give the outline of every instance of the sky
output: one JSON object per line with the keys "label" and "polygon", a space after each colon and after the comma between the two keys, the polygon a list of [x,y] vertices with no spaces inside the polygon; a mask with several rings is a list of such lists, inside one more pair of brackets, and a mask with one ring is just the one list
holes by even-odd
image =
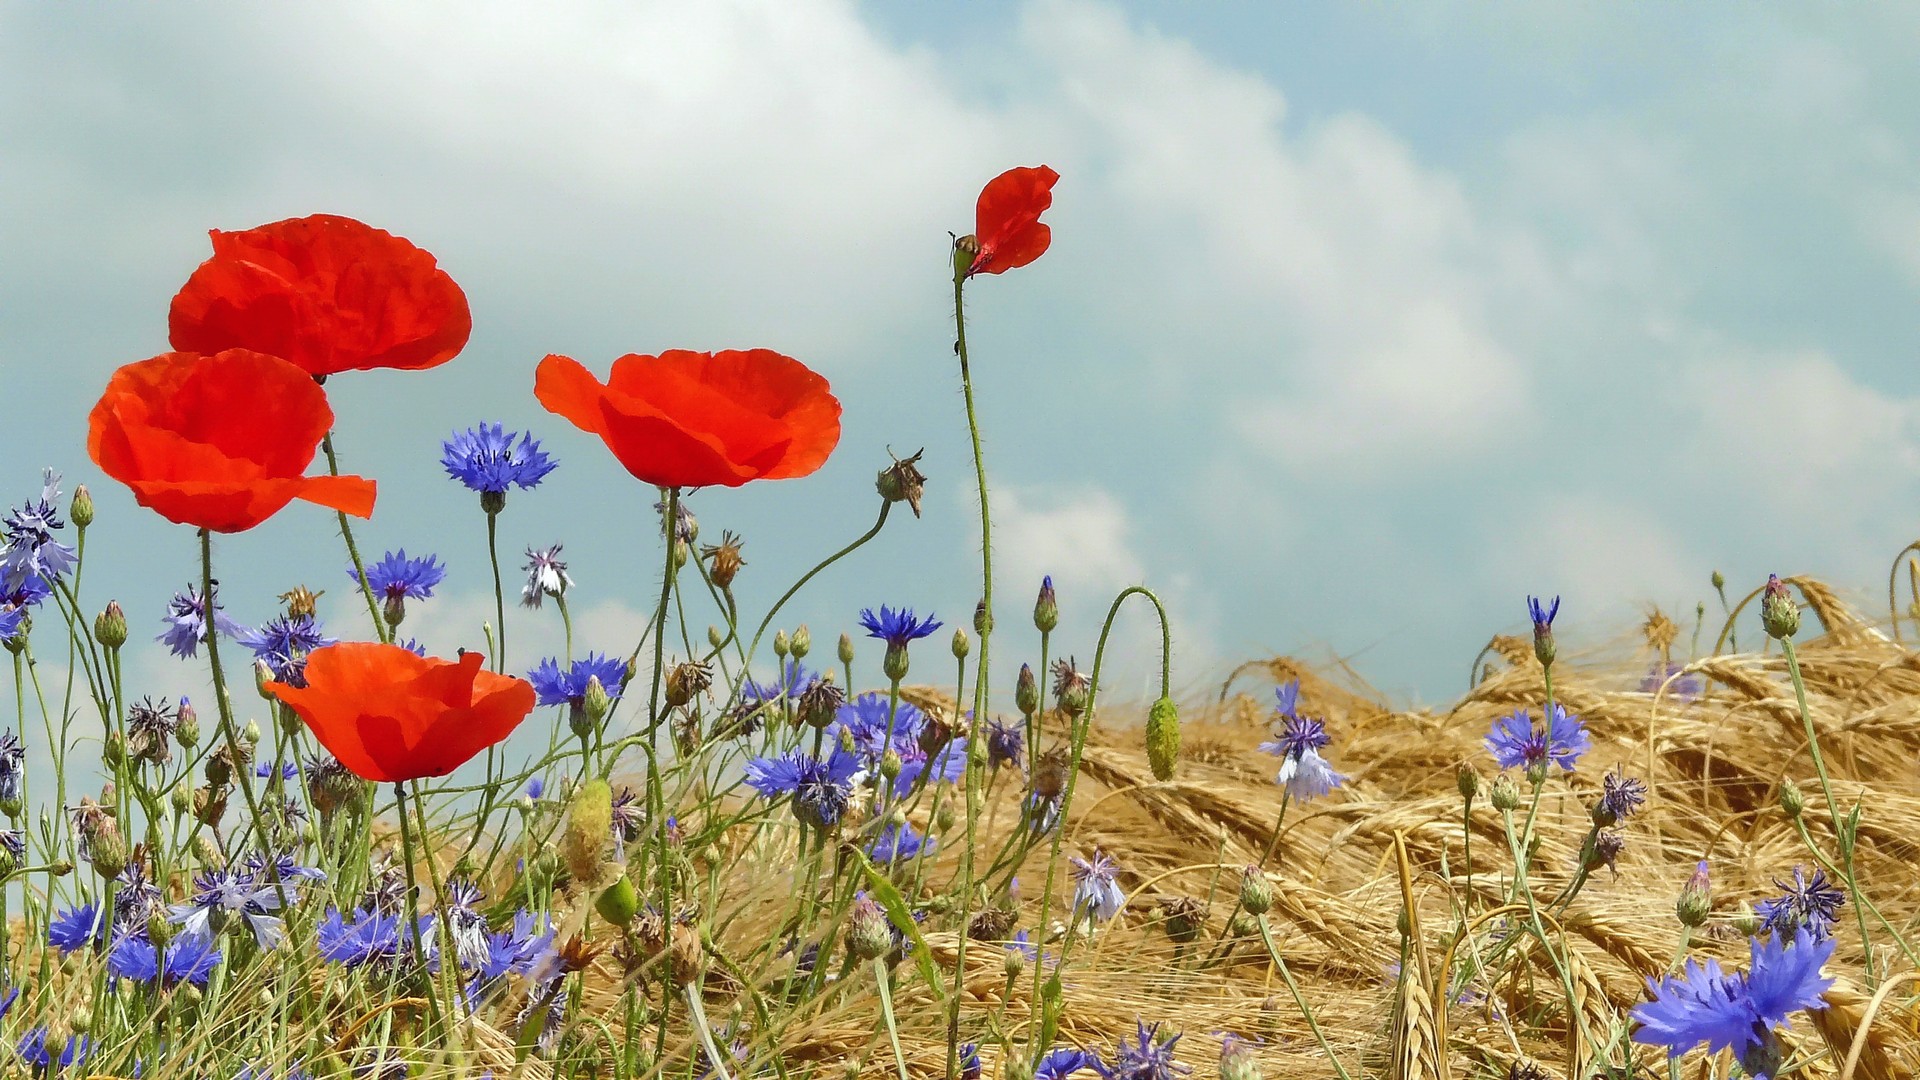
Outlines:
{"label": "sky", "polygon": [[[898,5],[827,0],[561,3],[338,3],[0,7],[0,402],[0,504],[32,497],[47,465],[94,492],[84,603],[120,599],[144,644],[170,594],[198,576],[195,536],[142,510],[85,456],[85,417],[113,368],[165,351],[167,302],[209,250],[206,233],[319,212],[355,216],[431,250],[471,298],[475,332],[461,357],[428,373],[358,372],[329,381],[344,469],[379,479],[379,509],[355,534],[365,551],[438,552],[451,576],[405,625],[439,653],[477,644],[492,607],[483,515],[436,460],[447,433],[485,420],[535,432],[562,465],[538,491],[512,495],[501,522],[511,588],[525,547],[565,543],[581,649],[629,651],[660,573],[653,493],[531,396],[534,364],[558,351],[603,374],[615,355],[675,348],[774,347],[826,374],[846,408],[840,448],[814,477],[692,495],[705,541],[730,528],[746,538],[741,607],[755,616],[808,567],[869,527],[887,454],[925,449],[925,515],[895,514],[875,541],[810,584],[778,622],[808,624],[823,656],[864,606],[904,605],[964,624],[979,594],[977,500],[953,346],[947,234],[968,232],[979,187],[1010,165],[1054,166],[1053,249],[1031,267],[969,284],[966,311],[994,509],[1000,693],[1039,644],[1024,615],[1043,573],[1054,575],[1064,616],[1053,646],[1088,666],[1110,598],[1130,583],[1155,587],[1173,614],[1176,682],[1198,694],[1241,661],[1281,654],[1346,663],[1399,702],[1445,704],[1465,688],[1470,660],[1491,634],[1525,632],[1527,594],[1564,596],[1559,632],[1571,648],[1614,640],[1657,605],[1688,624],[1716,568],[1740,594],[1775,572],[1816,574],[1870,605],[1920,496],[1920,68],[1920,8],[1795,9],[1741,4],[1199,5],[1062,0]],[[330,514],[299,504],[215,550],[229,612],[257,624],[293,584],[327,588],[321,612],[336,635],[365,637]],[[1150,687],[1157,635],[1143,606],[1122,611],[1108,684],[1131,696]],[[130,692],[176,695],[204,684],[204,671],[147,646],[129,661]],[[508,614],[518,668],[561,646],[552,608]],[[917,652],[914,678],[950,679],[943,634]]]}

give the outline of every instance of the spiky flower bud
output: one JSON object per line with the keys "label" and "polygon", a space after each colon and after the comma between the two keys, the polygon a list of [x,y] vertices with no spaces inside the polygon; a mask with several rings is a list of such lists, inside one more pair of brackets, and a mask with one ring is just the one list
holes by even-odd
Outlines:
{"label": "spiky flower bud", "polygon": [[791,648],[788,636],[784,629],[776,630],[773,640],[772,647],[776,657],[783,660],[789,655]]}
{"label": "spiky flower bud", "polygon": [[102,878],[109,879],[117,877],[126,867],[129,859],[129,853],[126,843],[117,826],[111,818],[104,818],[96,828],[86,835],[89,863]]}
{"label": "spiky flower bud", "polygon": [[110,651],[115,651],[122,647],[128,638],[128,628],[124,611],[117,601],[108,602],[105,608],[96,618],[94,625],[95,638],[102,646]]}
{"label": "spiky flower bud", "polygon": [[672,543],[671,556],[672,563],[676,571],[683,568],[690,559],[692,552],[691,545],[682,540],[677,539]]}
{"label": "spiky flower bud", "polygon": [[1711,574],[1710,581],[1713,588],[1717,591],[1723,590],[1726,583],[1726,579],[1720,571],[1716,569]]}
{"label": "spiky flower bud", "polygon": [[103,744],[102,755],[103,763],[111,769],[117,769],[126,759],[125,741],[117,731],[109,731]]}
{"label": "spiky flower bud", "polygon": [[262,732],[257,720],[250,719],[242,731],[241,736],[243,742],[250,748],[256,748],[262,739]]}
{"label": "spiky flower bud", "polygon": [[957,813],[951,800],[941,801],[941,803],[934,813],[934,823],[936,830],[943,833],[953,828],[957,821]]}
{"label": "spiky flower bud", "polygon": [[583,782],[570,800],[562,847],[566,867],[575,879],[582,881],[594,881],[599,874],[612,828],[612,792],[608,781],[595,777]]}
{"label": "spiky flower bud", "polygon": [[1786,583],[1780,580],[1777,575],[1770,575],[1761,597],[1761,618],[1763,628],[1767,634],[1777,640],[1790,639],[1797,634],[1800,618],[1799,610]]}
{"label": "spiky flower bud", "polygon": [[1780,806],[1790,818],[1798,819],[1804,810],[1805,798],[1801,789],[1790,777],[1782,781],[1778,796]]}
{"label": "spiky flower bud", "polygon": [[1247,1040],[1231,1034],[1221,1036],[1221,1048],[1218,1069],[1219,1080],[1263,1080],[1263,1076],[1253,1044]]}
{"label": "spiky flower bud", "polygon": [[1676,916],[1683,925],[1690,928],[1697,928],[1707,922],[1711,909],[1710,883],[1707,860],[1701,860],[1676,901]]}
{"label": "spiky flower bud", "polygon": [[1256,916],[1264,914],[1270,910],[1274,898],[1271,884],[1263,872],[1257,867],[1250,865],[1244,868],[1240,889],[1240,904],[1246,911]]}
{"label": "spiky flower bud", "polygon": [[1456,771],[1457,787],[1463,799],[1469,804],[1478,796],[1481,785],[1481,778],[1478,772],[1470,762],[1461,762]]}
{"label": "spiky flower bud", "polygon": [[95,519],[96,508],[86,484],[75,486],[69,512],[69,517],[78,529],[83,530],[89,527]]}
{"label": "spiky flower bud", "polygon": [[895,458],[890,466],[880,471],[876,478],[876,491],[888,503],[906,501],[917,519],[921,513],[921,503],[927,478],[916,466],[924,452],[924,448],[905,459]]}
{"label": "spiky flower bud", "polygon": [[1227,936],[1237,939],[1253,938],[1259,936],[1259,923],[1258,918],[1244,911],[1233,916],[1229,923]]}
{"label": "spiky flower bud", "polygon": [[1178,759],[1180,740],[1179,719],[1176,704],[1168,697],[1163,696],[1151,706],[1145,729],[1146,747],[1152,773],[1156,779],[1164,782],[1172,779]]}
{"label": "spiky flower bud", "polygon": [[385,597],[382,606],[382,615],[389,628],[397,627],[404,621],[406,612],[403,594],[393,594]]}
{"label": "spiky flower bud", "polygon": [[870,961],[886,955],[894,948],[892,927],[884,912],[872,898],[863,893],[854,900],[849,913],[848,943],[850,952],[860,961]]}
{"label": "spiky flower bud", "polygon": [[883,673],[891,680],[896,682],[903,681],[909,669],[908,651],[904,642],[889,642],[883,658]]}
{"label": "spiky flower bud", "polygon": [[807,625],[803,624],[796,628],[791,637],[789,646],[792,656],[797,660],[803,659],[809,654],[811,647],[811,635]]}
{"label": "spiky flower bud", "polygon": [[1007,979],[1011,981],[1018,980],[1024,975],[1027,965],[1027,959],[1025,953],[1017,948],[1008,948],[1003,951],[1003,971]]}
{"label": "spiky flower bud", "polygon": [[201,866],[208,869],[221,869],[225,864],[225,859],[218,846],[209,835],[203,832],[195,835],[192,846],[196,859]]}
{"label": "spiky flower bud", "polygon": [[1748,902],[1743,900],[1736,909],[1730,920],[1730,924],[1737,933],[1744,937],[1751,937],[1760,933],[1764,926],[1765,921],[1759,916]]}
{"label": "spiky flower bud", "polygon": [[177,816],[183,816],[191,810],[193,803],[191,790],[184,780],[175,784],[170,793],[170,801],[171,807]]}
{"label": "spiky flower bud", "polygon": [[1050,633],[1059,624],[1059,614],[1057,596],[1050,575],[1046,575],[1043,579],[1034,610],[1034,625],[1043,634]]}
{"label": "spiky flower bud", "polygon": [[1069,751],[1064,747],[1055,747],[1042,754],[1035,762],[1030,782],[1032,793],[1041,799],[1051,801],[1059,798],[1064,792],[1072,763]]}
{"label": "spiky flower bud", "polygon": [[843,665],[851,665],[855,656],[853,640],[849,634],[844,632],[839,636],[837,650],[837,657]]}
{"label": "spiky flower bud", "polygon": [[597,727],[607,716],[612,706],[612,700],[597,675],[590,675],[583,692],[582,707],[588,721]]}
{"label": "spiky flower bud", "polygon": [[951,650],[954,657],[958,660],[964,660],[970,654],[970,641],[964,628],[956,627],[951,642]]}
{"label": "spiky flower bud", "polygon": [[1030,665],[1023,664],[1018,675],[1015,697],[1016,706],[1023,715],[1031,716],[1040,708],[1040,689]]}
{"label": "spiky flower bud", "polygon": [[174,733],[175,739],[183,749],[191,750],[198,742],[201,734],[196,711],[187,698],[182,697],[177,712],[178,721]]}
{"label": "spiky flower bud", "polygon": [[1490,791],[1490,801],[1496,810],[1511,811],[1517,808],[1520,802],[1519,790],[1508,775],[1501,773],[1492,783]]}
{"label": "spiky flower bud", "polygon": [[903,762],[899,753],[894,749],[890,747],[882,756],[879,767],[880,774],[890,782],[898,778],[903,767]]}

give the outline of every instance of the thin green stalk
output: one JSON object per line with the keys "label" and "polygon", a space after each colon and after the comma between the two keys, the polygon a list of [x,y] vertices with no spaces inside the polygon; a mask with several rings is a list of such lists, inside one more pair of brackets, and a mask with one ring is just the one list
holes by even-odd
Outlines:
{"label": "thin green stalk", "polygon": [[1281,975],[1316,1040],[1334,1068],[1340,1080],[1351,1080],[1350,1074],[1346,1071],[1320,1027],[1313,1011],[1304,998],[1295,979],[1274,942],[1265,915],[1257,916],[1257,922],[1263,942],[1276,969]]}
{"label": "thin green stalk", "polygon": [[496,602],[496,620],[497,646],[493,657],[495,672],[506,672],[506,655],[507,643],[504,613],[504,592],[497,545],[497,511],[488,511],[487,516],[487,536],[489,556]]}
{"label": "thin green stalk", "polygon": [[[396,781],[394,788],[399,814],[403,864],[408,893],[408,902],[405,908],[405,918],[411,930],[416,956],[423,960],[428,955],[417,909],[419,895],[414,867],[415,858],[413,828],[407,811],[405,784]],[[427,996],[433,1021],[450,1034],[450,1018],[443,1014],[443,1005],[438,995],[430,993]],[[443,955],[441,965],[444,970],[453,958]],[[426,838],[423,834],[419,839],[424,843]]]}
{"label": "thin green stalk", "polygon": [[[336,518],[361,591],[366,602],[377,639],[383,643],[392,643],[392,633],[381,614],[379,605],[375,598],[345,512],[336,510]],[[330,431],[322,438],[322,448],[328,464],[329,475],[340,476],[336,455]]]}
{"label": "thin green stalk", "polygon": [[909,1080],[906,1063],[899,1037],[890,987],[890,973],[883,957],[872,960],[881,1007],[882,1017],[889,1039],[898,1072],[899,1080]]}

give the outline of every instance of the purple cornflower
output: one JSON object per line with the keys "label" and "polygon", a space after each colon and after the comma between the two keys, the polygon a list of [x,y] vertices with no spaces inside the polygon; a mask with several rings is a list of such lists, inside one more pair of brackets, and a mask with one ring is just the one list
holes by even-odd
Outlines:
{"label": "purple cornflower", "polygon": [[217,586],[208,594],[214,597],[211,603],[189,583],[183,592],[174,595],[162,620],[168,626],[155,640],[164,643],[176,657],[189,658],[197,656],[198,646],[208,638],[209,609],[211,609],[212,630],[232,638],[239,638],[247,630],[222,612],[217,595]]}
{"label": "purple cornflower", "polygon": [[563,671],[558,660],[553,658],[544,659],[526,677],[536,691],[538,705],[583,705],[589,679],[597,677],[609,699],[617,699],[621,693],[621,684],[626,668],[623,661],[597,653],[588,653],[584,659],[576,660]]}
{"label": "purple cornflower", "polygon": [[484,896],[479,885],[468,878],[455,878],[445,883],[443,913],[449,925],[455,948],[455,958],[460,967],[476,970],[484,966],[489,958],[490,946],[488,920],[480,909]]}
{"label": "purple cornflower", "polygon": [[164,910],[165,898],[160,888],[152,881],[144,864],[130,861],[117,877],[117,885],[113,901],[113,920],[115,932],[123,934],[143,929],[150,918]]}
{"label": "purple cornflower", "polygon": [[260,948],[271,949],[277,945],[283,933],[282,919],[272,914],[282,906],[283,893],[291,892],[292,882],[262,883],[250,871],[229,868],[204,870],[194,879],[195,890],[189,901],[172,906],[170,920],[181,925],[183,936],[213,936],[228,918],[237,915],[244,920]]}
{"label": "purple cornflower", "polygon": [[70,1035],[56,1060],[48,1045],[49,1029],[43,1025],[28,1032],[17,1044],[17,1051],[20,1058],[33,1067],[37,1074],[52,1069],[62,1070],[85,1060],[92,1048],[88,1035]]}
{"label": "purple cornflower", "polygon": [[0,642],[18,636],[25,621],[26,613],[23,609],[15,607],[0,607]]}
{"label": "purple cornflower", "polygon": [[645,811],[640,802],[639,794],[630,787],[623,785],[613,793],[610,809],[610,831],[619,843],[631,843],[639,840],[645,821]]}
{"label": "purple cornflower", "polygon": [[427,656],[426,646],[416,638],[411,637],[403,640],[396,640],[392,643],[423,658]]}
{"label": "purple cornflower", "polygon": [[262,852],[256,851],[248,854],[242,862],[243,869],[265,885],[270,885],[275,882],[295,883],[300,882],[323,882],[327,880],[327,874],[322,870],[301,865],[293,852],[287,851],[270,857]]}
{"label": "purple cornflower", "polygon": [[1684,674],[1684,666],[1670,662],[1656,662],[1639,684],[1640,692],[1656,693],[1665,685],[1670,696],[1684,702],[1698,698],[1703,691],[1703,681],[1695,674]]}
{"label": "purple cornflower", "polygon": [[558,558],[563,546],[556,544],[546,549],[527,548],[528,561],[522,569],[528,574],[527,584],[523,587],[522,602],[524,606],[536,609],[541,607],[546,596],[562,597],[574,583],[567,571],[567,564]]}
{"label": "purple cornflower", "polygon": [[1688,961],[1683,974],[1648,983],[1653,1000],[1636,1007],[1632,1014],[1641,1026],[1632,1036],[1636,1042],[1666,1046],[1672,1058],[1703,1042],[1711,1053],[1730,1048],[1745,1071],[1758,1080],[1773,1076],[1782,1061],[1782,1049],[1777,1033],[1793,1011],[1825,1008],[1824,993],[1833,983],[1820,972],[1833,953],[1835,943],[1802,930],[1789,939],[1777,934],[1750,941],[1750,967],[1745,973],[1723,973],[1716,960]]}
{"label": "purple cornflower", "polygon": [[1329,764],[1317,751],[1308,749],[1296,757],[1290,756],[1283,760],[1274,781],[1283,787],[1289,797],[1304,802],[1322,797],[1344,784],[1346,777],[1334,771]]}
{"label": "purple cornflower", "polygon": [[1544,604],[1536,597],[1528,596],[1527,601],[1529,612],[1536,634],[1546,631],[1550,631],[1560,606],[1560,597],[1556,595],[1549,603]]}
{"label": "purple cornflower", "polygon": [[1502,768],[1521,766],[1540,770],[1541,776],[1549,763],[1557,765],[1564,771],[1571,772],[1578,758],[1591,748],[1591,740],[1582,722],[1556,702],[1550,708],[1548,721],[1544,728],[1536,726],[1524,708],[1496,721],[1484,743]]}
{"label": "purple cornflower", "polygon": [[1283,730],[1276,739],[1261,743],[1260,750],[1278,756],[1299,758],[1305,752],[1322,750],[1332,741],[1325,731],[1324,723],[1321,719],[1287,714]]}
{"label": "purple cornflower", "polygon": [[92,903],[83,903],[77,906],[56,911],[49,920],[47,934],[49,943],[64,953],[70,953],[89,946],[97,940],[103,940],[107,931],[98,906]]}
{"label": "purple cornflower", "polygon": [[988,764],[994,768],[1005,764],[1020,769],[1024,756],[1024,731],[1020,724],[989,720],[987,724],[987,734]]}
{"label": "purple cornflower", "polygon": [[401,933],[402,919],[398,913],[356,908],[350,921],[344,918],[338,908],[328,907],[316,931],[316,950],[324,961],[354,968],[378,962],[387,963],[395,961],[412,945]]}
{"label": "purple cornflower", "polygon": [[983,1067],[977,1043],[966,1043],[959,1047],[958,1058],[960,1080],[980,1080],[983,1071]]}
{"label": "purple cornflower", "polygon": [[24,832],[18,829],[0,829],[0,848],[16,867],[25,861],[26,853],[26,838]]}
{"label": "purple cornflower", "polygon": [[1278,714],[1285,720],[1283,730],[1277,738],[1263,742],[1259,749],[1283,759],[1274,781],[1284,788],[1288,797],[1305,802],[1322,797],[1343,784],[1347,777],[1334,771],[1319,751],[1331,743],[1323,722],[1316,718],[1300,716],[1297,712],[1297,680],[1286,685],[1295,690],[1295,694],[1283,694],[1282,708]]}
{"label": "purple cornflower", "polygon": [[1846,899],[1845,894],[1829,882],[1824,870],[1816,868],[1810,878],[1806,877],[1801,867],[1795,866],[1792,885],[1776,879],[1775,884],[1784,891],[1780,897],[1761,901],[1755,905],[1755,912],[1763,921],[1765,929],[1777,936],[1785,936],[1803,929],[1816,939],[1828,938]]}
{"label": "purple cornflower", "polygon": [[[673,527],[674,536],[677,541],[691,545],[698,536],[698,522],[690,507],[688,500],[683,495],[676,500]],[[668,507],[665,502],[656,502],[652,507],[662,518],[663,536],[666,530],[665,515]]]}
{"label": "purple cornflower", "polygon": [[861,767],[858,757],[835,746],[825,761],[795,750],[782,756],[751,759],[744,767],[746,783],[767,798],[791,794],[794,814],[802,822],[822,830],[830,828],[838,823],[850,803],[852,782]]}
{"label": "purple cornflower", "polygon": [[1591,814],[1596,824],[1604,826],[1613,824],[1632,815],[1645,803],[1647,792],[1645,785],[1637,779],[1626,775],[1617,767],[1604,776],[1602,782],[1602,792]]}
{"label": "purple cornflower", "polygon": [[0,607],[16,609],[27,609],[36,607],[52,595],[51,586],[43,579],[36,575],[29,574],[20,582],[10,587],[0,582]]}
{"label": "purple cornflower", "polygon": [[544,780],[537,776],[530,779],[525,790],[526,797],[532,800],[540,800],[544,793]]}
{"label": "purple cornflower", "polygon": [[1158,1038],[1159,1023],[1150,1026],[1139,1019],[1135,1041],[1123,1040],[1116,1046],[1112,1062],[1095,1060],[1092,1065],[1104,1080],[1172,1080],[1191,1071],[1189,1067],[1178,1064],[1173,1058],[1173,1047],[1182,1036],[1177,1033],[1160,1042]]}
{"label": "purple cornflower", "polygon": [[1063,1080],[1077,1072],[1097,1066],[1098,1060],[1096,1056],[1084,1050],[1070,1046],[1054,1048],[1044,1055],[1034,1070],[1034,1080]]}
{"label": "purple cornflower", "polygon": [[307,654],[321,647],[336,643],[336,639],[326,636],[315,615],[303,614],[277,616],[256,630],[245,630],[234,636],[238,642],[252,651],[257,659],[265,662],[276,680],[298,689],[306,686],[304,675]]}
{"label": "purple cornflower", "polygon": [[861,612],[859,621],[869,637],[886,641],[890,649],[903,649],[912,641],[927,637],[944,625],[930,615],[924,618],[916,617],[910,608],[894,609],[883,605],[878,610],[866,609]]}
{"label": "purple cornflower", "polygon": [[1283,719],[1291,720],[1297,716],[1300,687],[1300,681],[1295,678],[1276,688],[1276,713]]}
{"label": "purple cornflower", "polygon": [[66,526],[54,504],[62,494],[58,488],[59,474],[48,468],[44,473],[41,497],[12,510],[0,522],[0,531],[4,532],[4,547],[0,547],[0,586],[10,592],[23,587],[30,576],[51,582],[65,576],[78,563],[75,547],[53,539],[53,533]]}
{"label": "purple cornflower", "polygon": [[904,700],[892,705],[887,694],[867,693],[845,703],[837,710],[836,719],[827,729],[828,738],[836,738],[843,729],[850,735],[854,747],[869,768],[877,768],[880,759],[890,747],[901,754],[904,760],[906,744],[916,745],[926,722],[924,714],[915,706]]}
{"label": "purple cornflower", "polygon": [[[378,561],[366,566],[364,581],[365,587],[381,598],[383,615],[390,626],[398,625],[405,617],[405,600],[431,598],[434,589],[445,579],[446,569],[435,556],[409,557],[403,548],[396,552],[388,552]],[[364,582],[360,572],[349,565],[347,575],[357,584]]]}
{"label": "purple cornflower", "polygon": [[555,468],[557,463],[541,449],[539,442],[528,433],[506,432],[502,424],[483,424],[453,434],[443,442],[442,463],[448,475],[478,494],[503,496],[511,485],[529,491]]}
{"label": "purple cornflower", "polygon": [[114,976],[144,983],[158,980],[169,986],[182,982],[204,986],[221,956],[212,938],[185,934],[174,939],[166,948],[163,963],[160,952],[142,930],[120,937],[107,952],[107,968]]}
{"label": "purple cornflower", "polygon": [[820,676],[805,667],[799,660],[789,658],[782,664],[777,677],[765,683],[758,682],[749,675],[743,679],[738,700],[734,709],[735,715],[743,717],[764,706],[784,701],[795,702],[820,680]]}
{"label": "purple cornflower", "polygon": [[866,850],[869,857],[876,863],[883,865],[904,862],[913,858],[925,851],[929,853],[936,843],[932,838],[922,836],[909,824],[890,825],[869,844]]}
{"label": "purple cornflower", "polygon": [[1076,884],[1071,907],[1076,912],[1085,909],[1096,922],[1104,922],[1114,917],[1125,904],[1126,896],[1116,881],[1119,865],[1095,848],[1090,859],[1070,858]]}
{"label": "purple cornflower", "polygon": [[491,980],[511,972],[525,974],[531,972],[543,955],[551,949],[555,931],[550,920],[521,908],[516,912],[512,927],[487,934],[487,956],[477,970],[482,980]]}
{"label": "purple cornflower", "polygon": [[255,776],[265,779],[273,777],[277,773],[283,781],[295,779],[298,775],[298,767],[295,763],[289,762],[282,763],[277,767],[271,763],[263,762],[256,765],[255,770]]}

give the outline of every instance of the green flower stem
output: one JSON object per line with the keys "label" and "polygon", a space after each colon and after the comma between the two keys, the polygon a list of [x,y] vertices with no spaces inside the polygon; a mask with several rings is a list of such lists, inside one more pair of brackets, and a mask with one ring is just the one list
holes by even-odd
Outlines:
{"label": "green flower stem", "polygon": [[1304,998],[1296,981],[1272,938],[1266,915],[1260,915],[1257,920],[1262,940],[1276,969],[1281,975],[1316,1040],[1334,1068],[1340,1080],[1351,1080],[1350,1074],[1345,1069],[1319,1025],[1313,1011]]}
{"label": "green flower stem", "polygon": [[250,816],[250,829],[256,833],[263,848],[271,848],[271,838],[251,784],[252,770],[246,764],[233,714],[232,705],[218,651],[218,633],[213,628],[212,600],[214,583],[212,572],[211,531],[200,529],[203,595],[208,605],[208,632],[206,638],[220,731],[232,761],[233,783],[241,792]]}
{"label": "green flower stem", "polygon": [[487,542],[496,603],[496,622],[497,646],[494,652],[494,671],[501,673],[506,672],[506,657],[507,641],[504,614],[504,594],[497,542],[497,511],[489,511],[487,515]]}
{"label": "green flower stem", "polygon": [[[659,760],[658,732],[665,718],[661,706],[664,670],[666,624],[676,575],[673,532],[669,528],[664,535],[663,580],[651,630],[654,644],[653,668],[648,710],[646,752],[648,781],[649,825],[654,829],[658,864],[658,907],[670,931],[675,910],[672,901],[672,877],[664,793]],[[655,1037],[655,1060],[664,1055],[671,1011],[671,980],[662,979],[660,1010]],[[676,520],[679,502],[679,489],[675,487],[664,490],[664,520],[670,523]],[[610,777],[617,753],[603,755],[604,776]],[[610,709],[603,725],[612,718]]]}
{"label": "green flower stem", "polygon": [[1781,637],[1780,641],[1795,694],[1798,711],[1808,743],[1809,752],[1815,766],[1836,838],[1842,874],[1852,900],[1863,944],[1865,982],[1869,992],[1876,988],[1878,981],[1864,907],[1862,892],[1858,883],[1854,861],[1855,825],[1841,815],[1808,705],[1804,681],[1797,659],[1797,650],[1791,637]]}
{"label": "green flower stem", "polygon": [[[353,537],[347,514],[343,511],[335,511],[340,531],[355,572],[355,576],[367,605],[377,640],[390,645],[392,641],[392,631],[383,618],[367,577],[364,565]],[[330,431],[322,439],[322,448],[328,464],[329,475],[340,476],[336,455]],[[209,627],[212,623],[211,597],[209,597]]]}
{"label": "green flower stem", "polygon": [[1511,810],[1501,810],[1503,825],[1515,866],[1515,891],[1519,901],[1526,905],[1533,933],[1546,951],[1558,974],[1570,1005],[1570,1023],[1579,1023],[1581,1030],[1581,1040],[1584,1045],[1593,1046],[1592,1034],[1587,1031],[1586,1017],[1571,1008],[1577,996],[1568,967],[1554,952],[1527,878],[1527,865],[1519,837],[1515,831]]}
{"label": "green flower stem", "polygon": [[[411,930],[416,956],[427,956],[424,937],[417,914],[418,894],[415,871],[414,826],[408,816],[405,783],[395,782],[394,787],[399,819],[402,848],[402,858],[408,893],[408,901],[405,907],[406,920]],[[437,994],[426,994],[433,1021],[451,1034],[451,1018],[442,1011],[452,1007],[451,1001],[443,1004]],[[451,957],[443,954],[441,965],[444,971]],[[426,840],[423,824],[419,827],[422,833],[418,840],[423,844]]]}

